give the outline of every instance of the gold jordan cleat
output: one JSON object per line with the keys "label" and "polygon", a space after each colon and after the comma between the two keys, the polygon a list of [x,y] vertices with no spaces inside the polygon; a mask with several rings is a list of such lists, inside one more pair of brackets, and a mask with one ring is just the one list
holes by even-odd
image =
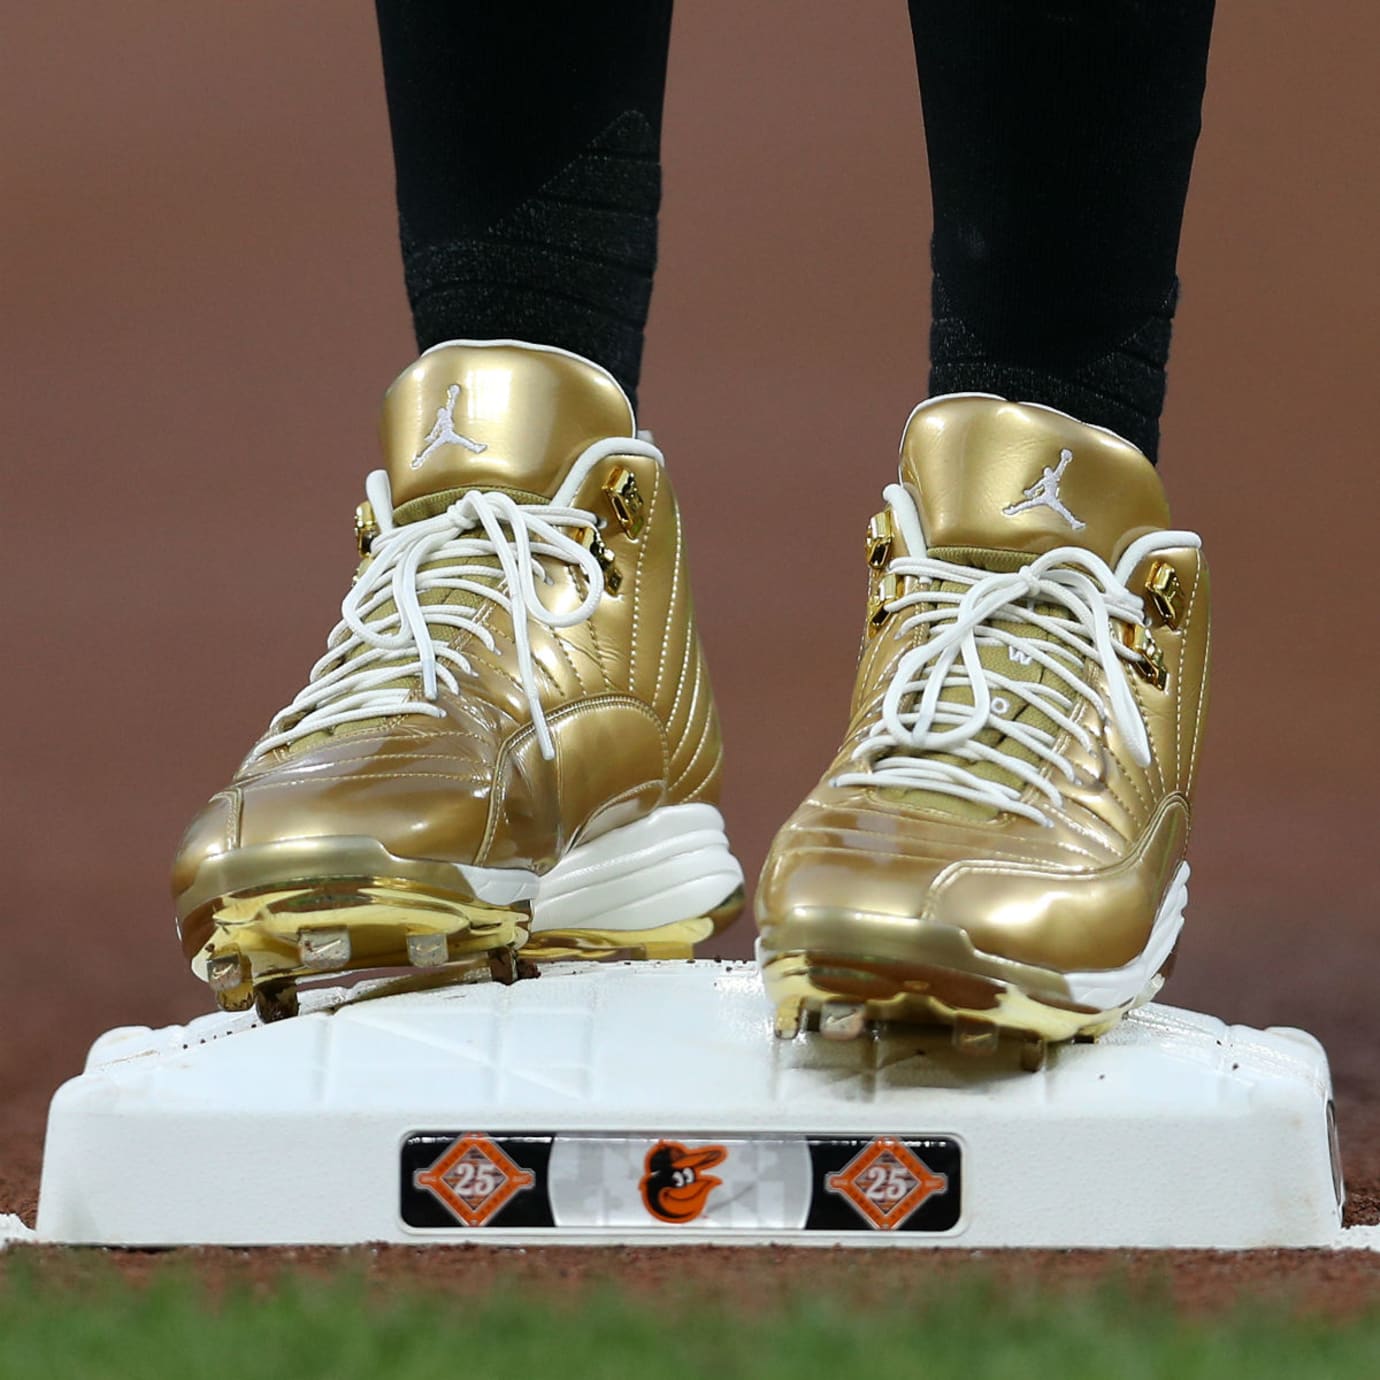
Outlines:
{"label": "gold jordan cleat", "polygon": [[385,397],[382,431],[387,468],[370,474],[355,526],[362,560],[338,623],[302,692],[274,718],[233,779],[191,823],[174,862],[173,889],[184,952],[226,1010],[256,1008],[266,1020],[295,1013],[299,980],[406,965],[442,980],[515,976],[521,958],[680,957],[733,920],[742,904],[742,871],[730,852],[717,806],[722,742],[694,621],[678,510],[659,449],[637,433],[630,405],[609,373],[574,354],[513,342],[455,343],[434,347],[398,379]]}
{"label": "gold jordan cleat", "polygon": [[1039,1067],[1046,1042],[1097,1035],[1159,990],[1181,929],[1187,892],[1190,804],[1206,701],[1209,624],[1208,576],[1196,534],[1172,530],[1161,481],[1148,461],[1126,441],[1046,407],[959,394],[920,404],[903,435],[900,476],[866,534],[870,598],[848,734],[822,782],[777,833],[758,889],[759,957],[781,1037],[805,1028],[845,1040],[884,1020],[949,1024],[958,1049],[990,1054],[1006,1035],[1019,1041],[1025,1067]]}

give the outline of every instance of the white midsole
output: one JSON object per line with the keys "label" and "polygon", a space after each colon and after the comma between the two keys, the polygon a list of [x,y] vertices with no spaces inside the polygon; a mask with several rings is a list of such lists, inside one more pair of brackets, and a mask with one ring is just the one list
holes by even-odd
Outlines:
{"label": "white midsole", "polygon": [[1168,959],[1183,927],[1188,894],[1189,863],[1184,862],[1179,867],[1160,906],[1146,947],[1135,960],[1121,968],[1070,972],[1064,975],[1072,1002],[1106,1011],[1149,997],[1154,980]]}
{"label": "white midsole", "polygon": [[574,848],[540,879],[533,905],[531,932],[592,928],[629,931],[649,929],[708,914],[743,884],[743,870],[730,851],[721,814],[713,805],[693,803],[662,807],[646,817]]}
{"label": "white midsole", "polygon": [[467,864],[455,864],[456,869],[475,898],[488,904],[504,907],[532,899],[538,890],[539,878],[534,872],[512,868],[490,868]]}

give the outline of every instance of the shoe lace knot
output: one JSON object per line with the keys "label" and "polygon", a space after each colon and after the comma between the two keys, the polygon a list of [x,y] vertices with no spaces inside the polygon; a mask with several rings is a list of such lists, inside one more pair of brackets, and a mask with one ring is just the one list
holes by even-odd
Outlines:
{"label": "shoe lace knot", "polygon": [[[834,777],[834,786],[890,787],[939,793],[1021,815],[1048,827],[1050,817],[1026,796],[1026,787],[1057,809],[1064,801],[1053,776],[1078,780],[1071,762],[1058,749],[1061,731],[1091,753],[1094,741],[1079,713],[1081,701],[1093,705],[1099,723],[1113,722],[1139,766],[1151,763],[1150,741],[1140,707],[1123,668],[1143,656],[1113,632],[1117,624],[1147,625],[1143,597],[1127,587],[1135,568],[1156,551],[1202,545],[1192,532],[1160,530],[1133,541],[1112,569],[1096,552],[1075,545],[1052,549],[1013,571],[989,571],[931,556],[896,556],[887,567],[907,591],[886,605],[890,616],[908,613],[900,633],[925,632],[925,639],[900,656],[882,698],[879,716],[852,754],[861,767]],[[999,670],[1003,650],[1011,666],[1035,671],[1023,677]],[[895,488],[887,490],[893,505],[911,500]],[[1026,708],[1038,711],[1033,723],[1020,717]],[[992,767],[1016,783],[993,778]],[[1090,664],[1101,674],[1088,677]],[[985,775],[973,770],[988,763]]]}

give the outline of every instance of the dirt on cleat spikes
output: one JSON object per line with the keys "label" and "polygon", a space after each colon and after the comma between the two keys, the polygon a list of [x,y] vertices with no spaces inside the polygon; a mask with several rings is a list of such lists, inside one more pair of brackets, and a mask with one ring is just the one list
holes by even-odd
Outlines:
{"label": "dirt on cleat spikes", "polygon": [[299,1009],[298,994],[294,982],[267,982],[260,985],[254,990],[253,1003],[260,1021],[267,1024],[297,1016]]}
{"label": "dirt on cleat spikes", "polygon": [[503,985],[511,985],[519,979],[516,953],[511,948],[493,951],[489,956],[489,971],[493,980]]}

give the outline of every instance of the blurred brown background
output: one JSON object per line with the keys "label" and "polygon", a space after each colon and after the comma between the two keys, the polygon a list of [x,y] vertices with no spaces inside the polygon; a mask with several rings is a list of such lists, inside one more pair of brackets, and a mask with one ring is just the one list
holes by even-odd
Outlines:
{"label": "blurred brown background", "polygon": [[[301,682],[332,622],[352,566],[351,517],[374,453],[380,391],[414,354],[395,239],[390,156],[371,5],[330,0],[222,5],[52,0],[10,10],[0,42],[0,397],[3,401],[4,694],[0,1029],[0,1119],[13,1129],[0,1154],[32,1167],[43,1101],[105,1025],[183,1020],[206,1006],[174,943],[164,873],[181,826]],[[1380,114],[1372,90],[1380,11],[1296,0],[1223,0],[1180,270],[1184,281],[1162,455],[1177,522],[1203,532],[1217,585],[1216,697],[1202,789],[1189,930],[1170,997],[1238,1020],[1307,1024],[1327,1040],[1351,1107],[1380,1091],[1376,809],[1377,623],[1372,564],[1379,487],[1371,407],[1377,358]],[[815,778],[842,729],[862,608],[860,532],[892,470],[896,435],[925,381],[928,212],[921,127],[904,4],[685,0],[677,19],[668,102],[662,270],[654,303],[642,414],[668,452],[688,515],[696,589],[725,722],[730,770],[726,809],[740,856],[754,874],[776,825]]]}

